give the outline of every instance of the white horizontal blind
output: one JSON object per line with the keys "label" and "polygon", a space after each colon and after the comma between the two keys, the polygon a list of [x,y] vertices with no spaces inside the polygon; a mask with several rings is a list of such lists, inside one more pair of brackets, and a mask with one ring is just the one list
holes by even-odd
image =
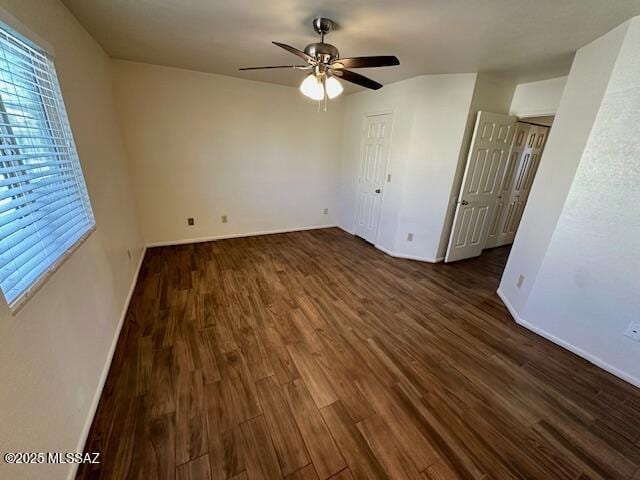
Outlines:
{"label": "white horizontal blind", "polygon": [[94,227],[95,223],[89,199],[63,102],[53,62],[44,52],[8,29],[0,27],[0,286],[8,303],[13,306],[19,302],[39,280],[58,264],[68,251]]}

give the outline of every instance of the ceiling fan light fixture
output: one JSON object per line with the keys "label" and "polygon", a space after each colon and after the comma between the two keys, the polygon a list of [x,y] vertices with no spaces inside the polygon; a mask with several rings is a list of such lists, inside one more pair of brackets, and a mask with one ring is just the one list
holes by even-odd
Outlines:
{"label": "ceiling fan light fixture", "polygon": [[332,99],[340,95],[344,91],[343,87],[339,81],[335,77],[331,76],[326,79],[325,85],[327,96]]}
{"label": "ceiling fan light fixture", "polygon": [[340,81],[332,76],[337,75],[341,80],[373,90],[381,89],[383,85],[351,70],[351,69],[396,66],[400,64],[397,57],[389,55],[342,58],[336,46],[324,42],[325,35],[331,31],[334,25],[333,21],[327,18],[320,17],[313,20],[313,28],[320,36],[320,42],[311,43],[305,47],[303,51],[286,44],[275,42],[273,44],[293,54],[306,63],[299,65],[283,65],[239,68],[242,70],[264,70],[279,69],[312,70],[311,74],[304,79],[300,86],[300,91],[307,97],[320,102],[324,100],[326,112],[327,100],[339,96],[343,91],[343,87]]}
{"label": "ceiling fan light fixture", "polygon": [[300,86],[300,91],[306,96],[314,100],[320,101],[324,99],[324,87],[321,81],[315,74],[311,73],[304,79]]}

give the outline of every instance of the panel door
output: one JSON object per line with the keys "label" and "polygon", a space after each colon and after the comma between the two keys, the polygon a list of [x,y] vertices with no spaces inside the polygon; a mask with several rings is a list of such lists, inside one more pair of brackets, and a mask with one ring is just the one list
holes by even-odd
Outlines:
{"label": "panel door", "polygon": [[364,128],[364,139],[362,148],[357,201],[355,233],[369,242],[376,243],[382,200],[382,192],[387,163],[391,125],[391,114],[386,114],[366,117]]}
{"label": "panel door", "polygon": [[504,240],[506,214],[512,206],[510,202],[516,177],[521,170],[523,157],[523,153],[527,145],[531,125],[526,123],[518,122],[508,162],[501,183],[501,188],[497,197],[487,237],[484,248],[492,248],[503,244]]}
{"label": "panel door", "polygon": [[480,111],[477,118],[461,188],[457,203],[452,230],[445,259],[446,263],[480,255],[484,246],[496,201],[507,164],[517,121],[516,117]]}
{"label": "panel door", "polygon": [[526,204],[540,161],[549,131],[549,127],[529,125],[527,130],[526,143],[520,154],[518,165],[511,183],[509,191],[502,194],[505,204],[499,223],[498,233],[494,244],[486,247],[512,244],[522,217]]}

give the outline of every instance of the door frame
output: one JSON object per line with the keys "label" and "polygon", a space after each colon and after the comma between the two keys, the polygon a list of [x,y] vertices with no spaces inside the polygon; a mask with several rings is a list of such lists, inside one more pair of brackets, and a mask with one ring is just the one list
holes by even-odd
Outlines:
{"label": "door frame", "polygon": [[[387,115],[391,116],[388,141],[388,147],[384,169],[384,184],[390,183],[386,180],[388,177],[394,126],[394,109],[385,110],[366,112],[362,114],[362,118],[360,132],[360,143],[358,153],[359,158],[357,168],[356,193],[354,203],[354,212],[351,228],[354,236],[356,236],[356,224],[358,209],[359,208],[358,201],[360,197],[361,182],[360,181],[360,172],[362,171],[363,155],[365,139],[365,130],[367,119],[373,117]],[[382,189],[380,203],[380,209],[377,221],[374,245],[377,248],[379,244],[380,222],[385,203],[386,186]]]}

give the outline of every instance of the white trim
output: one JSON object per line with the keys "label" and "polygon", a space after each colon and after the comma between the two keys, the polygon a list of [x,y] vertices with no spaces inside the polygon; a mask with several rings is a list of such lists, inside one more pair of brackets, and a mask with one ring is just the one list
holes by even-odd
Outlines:
{"label": "white trim", "polygon": [[374,246],[383,252],[388,255],[393,257],[431,263],[438,263],[443,261],[444,257],[438,257],[434,258],[430,257],[425,257],[406,254],[401,253],[392,251],[385,248],[378,244]]}
{"label": "white trim", "polygon": [[337,229],[338,228],[351,235],[355,235],[355,231],[353,231],[346,227],[341,225],[337,225]]}
{"label": "white trim", "polygon": [[[107,361],[106,361],[100,378],[98,387],[96,391],[76,449],[76,452],[83,452],[97,409],[106,381],[124,322],[137,282],[146,251],[146,247],[143,247],[129,290],[121,314],[115,334],[107,356]],[[70,480],[75,479],[79,464],[73,463],[68,478]]]}
{"label": "white trim", "polygon": [[583,358],[598,367],[636,387],[640,388],[640,379],[628,374],[598,357],[576,346],[571,344],[564,340],[540,328],[521,318],[513,306],[506,297],[499,287],[497,293],[509,311],[516,323],[529,330]]}
{"label": "white trim", "polygon": [[326,225],[318,225],[302,227],[298,227],[251,232],[241,233],[226,234],[203,237],[190,238],[175,240],[156,242],[151,242],[146,244],[147,248],[188,244],[193,243],[199,243],[226,239],[246,237],[255,236],[275,234],[319,229],[332,228],[338,226],[334,224],[328,224]]}

